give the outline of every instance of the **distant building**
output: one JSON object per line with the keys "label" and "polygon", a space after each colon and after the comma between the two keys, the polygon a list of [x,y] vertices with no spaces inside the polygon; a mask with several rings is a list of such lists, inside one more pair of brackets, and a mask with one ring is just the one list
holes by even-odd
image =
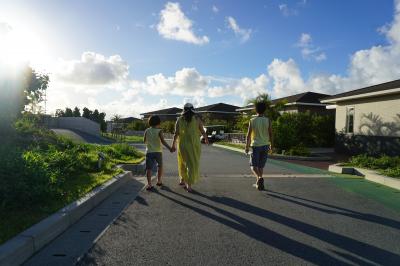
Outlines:
{"label": "distant building", "polygon": [[[281,111],[282,112],[289,112],[296,113],[309,111],[309,112],[318,114],[323,115],[334,115],[334,111],[326,109],[327,104],[321,102],[321,98],[322,99],[327,97],[331,95],[312,92],[306,92],[281,98],[275,99],[271,101],[273,106],[279,102],[283,101],[287,102],[286,103]],[[248,113],[254,109],[254,105],[252,104],[246,106],[236,110],[243,113]]]}
{"label": "distant building", "polygon": [[157,115],[160,117],[161,121],[176,121],[177,117],[181,114],[182,110],[182,109],[176,107],[172,107],[172,108],[163,109],[145,113],[139,114],[141,115],[143,120],[147,120],[151,115]]}
{"label": "distant building", "polygon": [[142,121],[141,119],[133,117],[129,117],[125,118],[121,118],[118,122],[110,121],[106,121],[107,128],[107,132],[109,133],[115,130],[122,130],[127,125],[133,122],[138,121]]}
{"label": "distant building", "polygon": [[335,146],[337,151],[352,154],[368,153],[374,155],[384,154],[391,155],[400,155],[400,80],[397,80],[389,82],[367,87],[339,94],[323,99],[321,103],[329,104],[328,108],[336,110],[336,142]]}
{"label": "distant building", "polygon": [[209,119],[216,120],[220,120],[231,121],[236,119],[236,117],[241,113],[237,111],[236,110],[240,107],[232,105],[223,103],[217,103],[215,104],[209,105],[196,108],[196,110],[203,119],[207,116]]}

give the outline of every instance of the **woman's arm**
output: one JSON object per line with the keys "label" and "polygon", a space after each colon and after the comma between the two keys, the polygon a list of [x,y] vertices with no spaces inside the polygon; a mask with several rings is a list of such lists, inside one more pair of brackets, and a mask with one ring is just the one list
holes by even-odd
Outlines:
{"label": "woman's arm", "polygon": [[170,147],[169,144],[165,141],[164,136],[162,130],[160,130],[159,135],[161,142],[167,149],[171,151],[172,149],[171,145]]}
{"label": "woman's arm", "polygon": [[143,140],[145,144],[146,142],[146,138],[147,128],[144,132],[144,135]]}
{"label": "woman's arm", "polygon": [[176,142],[179,135],[179,118],[176,122],[175,126],[175,130],[173,140],[172,146],[171,150],[172,152],[176,150]]}
{"label": "woman's arm", "polygon": [[252,130],[251,123],[249,120],[248,133],[247,131],[246,142],[245,153],[248,154],[249,152],[250,144],[251,140],[251,136],[252,132],[251,134]]}
{"label": "woman's arm", "polygon": [[199,117],[198,119],[199,129],[201,133],[204,138],[205,142],[205,144],[209,144],[208,136],[207,135],[204,129],[204,127],[203,123]]}

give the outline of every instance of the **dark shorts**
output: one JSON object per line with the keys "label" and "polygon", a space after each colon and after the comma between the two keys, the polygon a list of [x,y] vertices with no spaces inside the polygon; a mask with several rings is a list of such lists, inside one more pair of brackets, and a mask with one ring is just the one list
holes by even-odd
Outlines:
{"label": "dark shorts", "polygon": [[146,154],[146,170],[152,170],[156,165],[156,163],[158,167],[162,167],[162,153],[160,152],[152,152]]}
{"label": "dark shorts", "polygon": [[250,159],[250,166],[260,168],[264,168],[267,161],[269,148],[269,145],[264,145],[266,146],[252,147],[252,151]]}

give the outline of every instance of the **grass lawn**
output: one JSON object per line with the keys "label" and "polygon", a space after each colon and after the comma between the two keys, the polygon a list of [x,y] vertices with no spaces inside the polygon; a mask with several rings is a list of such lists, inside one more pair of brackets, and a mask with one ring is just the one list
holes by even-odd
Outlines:
{"label": "grass lawn", "polygon": [[106,133],[102,135],[107,138],[118,142],[131,143],[143,143],[143,136],[124,136],[120,137],[122,138],[113,136],[109,133]]}
{"label": "grass lawn", "polygon": [[89,173],[71,178],[64,184],[64,189],[65,197],[55,200],[51,200],[44,202],[40,205],[33,205],[27,204],[23,207],[10,209],[6,208],[0,208],[0,244],[1,244],[21,232],[74,201],[82,197],[96,187],[102,184],[123,171],[120,169],[112,169],[114,170],[103,171],[99,173]]}
{"label": "grass lawn", "polygon": [[[0,245],[4,242],[70,203],[80,198],[96,187],[122,172],[116,165],[122,163],[138,163],[144,159],[144,155],[126,143],[120,143],[108,145],[101,145],[78,143],[56,135],[52,132],[25,121],[15,132],[2,138],[3,142],[0,148],[0,195]],[[98,166],[98,155],[101,151],[105,155],[105,159],[100,170]]]}

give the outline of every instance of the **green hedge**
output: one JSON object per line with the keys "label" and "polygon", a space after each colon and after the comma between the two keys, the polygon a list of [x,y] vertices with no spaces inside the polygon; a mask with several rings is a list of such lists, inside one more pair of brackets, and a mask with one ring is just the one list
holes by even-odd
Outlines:
{"label": "green hedge", "polygon": [[283,113],[277,120],[272,123],[273,136],[275,148],[279,154],[283,150],[287,151],[292,150],[298,147],[298,150],[303,147],[331,147],[334,145],[335,131],[334,117],[312,114],[308,112],[303,113]]}
{"label": "green hedge", "polygon": [[400,156],[395,157],[385,156],[387,155],[376,158],[364,154],[362,155],[354,156],[345,165],[358,167],[371,169],[376,170],[384,175],[392,177],[400,177]]}

